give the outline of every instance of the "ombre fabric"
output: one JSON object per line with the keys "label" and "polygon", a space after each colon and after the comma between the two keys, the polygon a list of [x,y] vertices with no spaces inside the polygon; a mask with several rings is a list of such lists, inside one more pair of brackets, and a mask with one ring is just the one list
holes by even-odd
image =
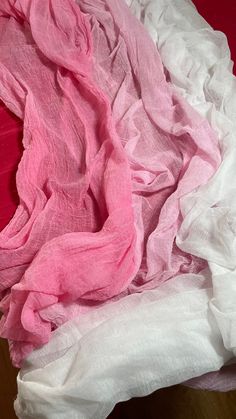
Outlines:
{"label": "ombre fabric", "polygon": [[125,289],[136,273],[135,252],[136,233],[134,227],[129,166],[125,152],[115,131],[109,103],[92,79],[91,35],[87,19],[73,1],[62,1],[54,3],[37,1],[5,2],[0,5],[1,19],[1,44],[0,61],[1,97],[19,117],[24,118],[24,152],[17,175],[17,182],[20,204],[10,224],[2,231],[0,241],[1,249],[0,256],[2,307],[4,315],[1,321],[1,335],[11,340],[11,353],[14,364],[19,365],[22,358],[34,348],[46,342],[49,338],[53,326],[40,318],[39,310],[58,301],[71,301],[81,298],[87,300],[105,300]]}
{"label": "ombre fabric", "polygon": [[[223,33],[214,31],[198,13],[191,1],[181,0],[177,2],[170,0],[158,0],[146,1],[133,0],[128,2],[133,13],[141,20],[156,44],[172,84],[176,89],[202,116],[206,116],[212,126],[218,133],[220,140],[223,157],[223,162],[217,173],[205,188],[200,189],[196,192],[182,201],[184,219],[178,238],[178,243],[182,249],[203,257],[208,260],[211,269],[213,282],[213,297],[211,301],[211,307],[219,323],[226,347],[235,352],[236,321],[235,308],[236,295],[235,280],[235,231],[234,227],[236,219],[235,205],[236,151],[235,121],[236,111],[236,85],[235,78],[232,73],[232,63],[226,37]],[[198,380],[192,380],[189,384],[198,388],[205,388],[224,391],[235,388],[235,367],[231,366],[216,373],[203,377]]]}
{"label": "ombre fabric", "polygon": [[[117,402],[135,396],[142,396],[162,387],[175,384],[210,371],[215,371],[233,359],[233,352],[225,349],[221,332],[209,305],[214,293],[210,272],[204,271],[199,274],[187,274],[176,277],[156,289],[137,294],[133,294],[77,317],[75,320],[68,322],[53,332],[51,341],[41,349],[34,352],[27,360],[18,378],[19,393],[15,406],[19,418],[86,418],[105,418]],[[46,318],[59,306],[51,305],[51,313],[44,311]],[[96,28],[96,19],[90,15],[93,22],[93,34]],[[66,316],[66,305],[61,304]],[[116,120],[117,132],[121,128]],[[94,79],[99,83],[95,70]],[[135,220],[136,232],[138,224]],[[87,1],[86,6],[92,7]],[[93,58],[96,63],[96,53]]]}
{"label": "ombre fabric", "polygon": [[20,118],[24,118],[24,152],[17,177],[20,204],[12,221],[1,233],[0,263],[3,318],[1,322],[1,334],[9,339],[13,362],[17,366],[32,349],[47,342],[53,329],[72,317],[114,297],[154,287],[180,273],[197,272],[204,267],[204,261],[180,251],[175,244],[175,237],[181,222],[179,199],[210,179],[221,161],[216,136],[205,119],[199,116],[179,95],[174,93],[166,82],[160,58],[150,38],[122,1],[115,2],[103,1],[93,2],[81,1],[79,5],[62,0],[56,3],[24,0],[15,2],[5,0],[1,5],[1,41],[0,64],[2,98]]}
{"label": "ombre fabric", "polygon": [[130,295],[124,298],[88,313],[66,323],[55,331],[50,342],[42,348],[33,352],[27,360],[18,376],[18,395],[15,405],[16,414],[21,419],[105,419],[119,401],[146,395],[160,388],[170,386],[210,371],[216,371],[234,356],[224,348],[222,337],[214,317],[209,308],[209,301],[212,296],[212,289],[207,278],[207,271],[200,275],[186,274],[170,280],[156,289]]}
{"label": "ombre fabric", "polygon": [[[175,237],[181,218],[178,206],[178,200],[187,191],[190,184],[198,185],[200,180],[200,167],[204,168],[201,175],[205,176],[206,172],[208,153],[214,159],[217,153],[213,140],[211,149],[206,149],[207,144],[206,131],[213,138],[206,121],[196,113],[177,95],[172,93],[171,86],[167,86],[164,76],[161,62],[157,52],[143,28],[131,15],[121,2],[116,6],[101,2],[80,1],[79,6],[89,16],[94,44],[94,78],[108,96],[112,105],[112,111],[117,131],[128,156],[132,180],[132,195],[137,235],[136,253],[140,258],[140,268],[135,278],[127,289],[128,293],[154,288],[166,280],[179,273],[196,272],[205,265],[205,262],[182,252],[175,246]],[[50,321],[58,326],[69,319],[85,311],[89,308],[75,302],[66,305],[59,303],[44,309],[39,313],[44,320]],[[145,63],[149,58],[151,78],[139,58],[145,42],[148,57],[143,59]],[[133,25],[133,32],[125,32],[118,16],[124,16],[127,26]],[[196,145],[201,146],[201,151],[191,156],[191,149]],[[170,101],[168,97],[172,98],[172,107],[169,112]],[[181,167],[183,155],[186,163]],[[150,85],[147,89],[147,80]]]}

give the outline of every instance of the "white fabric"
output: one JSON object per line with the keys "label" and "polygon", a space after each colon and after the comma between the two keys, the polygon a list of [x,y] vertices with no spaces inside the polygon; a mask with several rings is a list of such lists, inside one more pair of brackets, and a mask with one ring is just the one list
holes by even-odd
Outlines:
{"label": "white fabric", "polygon": [[205,278],[186,274],[170,281],[156,290],[132,295],[85,315],[81,318],[65,324],[54,332],[54,338],[43,348],[34,352],[30,357],[18,377],[18,388],[19,394],[15,406],[18,417],[24,419],[35,418],[46,419],[105,418],[118,401],[147,394],[161,387],[169,386],[206,372],[218,369],[233,356],[224,349],[221,336],[213,315],[209,312],[208,303],[212,291]]}
{"label": "white fabric", "polygon": [[[185,250],[199,255],[209,260],[213,278],[213,288],[205,272],[202,276],[186,275],[175,278],[158,289],[130,296],[92,312],[66,324],[54,332],[51,342],[31,355],[18,377],[18,397],[14,407],[20,419],[105,418],[117,402],[135,396],[143,396],[159,388],[175,384],[211,371],[215,371],[232,358],[235,347],[235,270],[235,242],[234,238],[235,218],[234,168],[236,164],[236,141],[234,137],[235,93],[235,80],[232,75],[228,47],[224,35],[213,31],[197,13],[195,8],[187,1],[153,0],[144,2],[141,9],[137,1],[132,3],[132,9],[139,13],[152,36],[157,42],[165,66],[169,72],[171,80],[179,90],[201,113],[207,117],[220,136],[224,160],[217,174],[207,187],[201,188],[182,202],[184,221],[177,242]],[[222,335],[226,348],[232,348],[232,352],[225,350]]]}
{"label": "white fabric", "polygon": [[182,250],[203,258],[208,261],[212,273],[213,289],[213,297],[211,301],[211,308],[218,322],[224,341],[225,347],[232,351],[236,354],[236,207],[236,80],[232,73],[232,64],[226,36],[222,33],[214,31],[197,12],[195,6],[187,0],[126,0],[132,11],[144,24],[158,48],[164,65],[168,72],[172,83],[187,100],[203,115],[207,117],[211,125],[218,133],[220,139],[223,161],[219,169],[209,183],[183,198],[181,202],[181,208],[184,219],[177,238],[177,244]]}

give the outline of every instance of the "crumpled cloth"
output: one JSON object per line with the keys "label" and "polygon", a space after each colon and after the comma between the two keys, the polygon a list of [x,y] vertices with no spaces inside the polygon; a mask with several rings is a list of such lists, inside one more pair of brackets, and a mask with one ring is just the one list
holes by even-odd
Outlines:
{"label": "crumpled cloth", "polygon": [[42,348],[33,352],[27,360],[18,376],[18,395],[15,405],[16,414],[21,419],[31,419],[35,418],[46,419],[105,419],[117,402],[126,400],[132,397],[144,396],[160,388],[173,385],[212,370],[217,370],[233,356],[224,347],[220,331],[209,307],[209,301],[212,297],[212,290],[205,271],[203,276],[190,274],[177,277],[167,282],[156,289],[131,295],[81,316],[65,324],[56,330],[50,342]]}
{"label": "crumpled cloth", "polygon": [[36,1],[3,1],[0,6],[1,18],[1,49],[0,53],[1,97],[19,117],[24,118],[24,152],[17,175],[17,184],[20,200],[20,204],[12,221],[1,234],[0,247],[1,290],[3,298],[1,305],[4,315],[1,321],[1,335],[11,340],[11,354],[15,365],[19,365],[22,358],[34,348],[48,341],[51,331],[51,325],[40,318],[38,310],[59,301],[72,301],[80,298],[88,300],[105,300],[121,292],[132,279],[136,272],[135,253],[136,236],[133,219],[130,172],[125,152],[115,130],[108,101],[92,80],[91,35],[87,19],[73,1],[46,2]]}
{"label": "crumpled cloth", "polygon": [[[129,293],[151,289],[178,273],[191,272],[196,272],[204,266],[204,261],[193,259],[191,255],[180,253],[174,241],[178,225],[181,221],[178,206],[178,198],[186,191],[187,183],[191,184],[193,171],[197,170],[194,181],[198,184],[199,178],[198,168],[201,162],[191,161],[191,166],[179,176],[182,160],[181,155],[190,152],[192,146],[191,139],[199,144],[199,136],[208,128],[203,120],[197,115],[182,101],[181,97],[174,95],[174,116],[171,120],[173,124],[173,120],[177,122],[171,126],[167,108],[162,110],[154,97],[162,98],[162,107],[166,96],[173,95],[171,88],[167,92],[161,63],[152,44],[143,29],[123,7],[112,10],[108,4],[80,1],[79,6],[90,18],[91,27],[94,43],[94,78],[109,98],[112,105],[112,114],[116,124],[116,128],[128,157],[131,172],[133,205],[135,216],[135,223],[137,234],[136,253],[140,258],[141,265],[137,275],[127,289]],[[87,310],[87,307],[75,302],[65,305],[59,302],[40,311],[41,317],[57,326]],[[133,53],[134,49],[133,43],[142,47],[141,42],[150,47],[153,56],[152,61],[152,75],[163,79],[161,83],[156,79],[156,85],[151,86],[148,92],[146,84],[146,71],[139,59],[140,52]],[[175,140],[176,147],[168,141],[174,137],[166,136],[172,132],[185,141],[184,135],[180,129],[180,124],[185,125],[184,118],[189,118],[190,114],[196,120],[196,127],[191,120],[192,127],[183,126],[191,135],[182,145]],[[133,27],[132,36],[121,30],[122,26],[117,16],[124,16],[128,20],[127,24]],[[135,79],[133,75],[133,67],[137,74]],[[214,148],[210,152],[214,158]],[[203,131],[198,127],[204,125]],[[120,32],[116,31],[117,24]],[[183,119],[179,123],[180,115]],[[139,80],[139,89],[136,87]],[[150,57],[150,51],[146,54]],[[148,104],[151,99],[152,105]]]}
{"label": "crumpled cloth", "polygon": [[[127,0],[128,5],[137,18],[142,21],[158,48],[170,81],[181,95],[186,98],[199,113],[207,118],[212,126],[218,133],[220,139],[223,156],[223,163],[216,175],[206,187],[186,199],[183,208],[187,215],[180,231],[178,244],[185,250],[203,257],[209,261],[213,276],[213,290],[212,309],[219,322],[226,347],[235,351],[236,321],[235,303],[236,299],[236,279],[234,266],[235,262],[235,238],[234,227],[236,220],[235,206],[236,202],[234,185],[236,161],[236,128],[235,124],[236,108],[236,83],[232,71],[233,64],[230,59],[230,53],[225,35],[212,29],[198,13],[190,1],[156,0],[149,1]],[[219,372],[188,383],[193,386],[215,390],[227,391],[236,387],[235,367],[228,368]]]}
{"label": "crumpled cloth", "polygon": [[[18,416],[25,419],[39,416],[43,419],[52,418],[105,418],[117,402],[137,396],[143,396],[159,388],[179,383],[207,372],[217,370],[226,363],[233,360],[233,353],[225,350],[221,334],[209,303],[213,297],[211,273],[205,271],[200,275],[185,275],[175,278],[157,289],[126,297],[118,302],[109,304],[100,309],[82,316],[66,324],[53,333],[51,342],[41,349],[32,354],[24,365],[18,377],[19,394],[15,406]],[[158,35],[171,42],[172,28],[175,41],[177,37],[175,30],[183,34],[180,50],[175,49],[175,57],[182,71],[174,78],[178,68],[172,59],[168,69],[172,81],[193,105],[203,114],[208,117],[220,136],[224,137],[219,116],[221,111],[222,121],[226,118],[223,114],[224,106],[218,112],[210,95],[205,98],[200,87],[195,89],[195,83],[199,82],[199,87],[214,85],[215,97],[217,93],[217,84],[213,81],[220,68],[227,77],[228,82],[232,79],[230,72],[231,67],[228,48],[223,35],[216,33],[206,24],[192,7],[178,9],[178,2],[169,2],[168,15],[164,14],[166,2],[159,2],[160,9],[166,21],[159,19],[159,30]],[[215,388],[222,384],[222,377],[217,373],[212,375],[206,375],[207,382],[217,377]],[[187,62],[193,69],[193,76],[183,64]],[[212,61],[208,62],[209,56],[214,61],[214,72],[209,71]],[[197,41],[186,48],[189,37]],[[206,31],[196,25],[199,22],[207,27]],[[168,42],[163,42],[162,58]],[[193,380],[195,388],[200,382],[200,389],[202,381]],[[159,18],[157,7],[154,15]],[[226,81],[226,103],[228,89]],[[169,57],[167,52],[164,65]],[[223,53],[225,60],[220,60]],[[198,49],[197,57],[194,47]],[[228,380],[224,389],[230,384]],[[219,122],[214,123],[216,116]],[[175,25],[170,25],[174,19]],[[195,95],[198,90],[199,98]],[[205,49],[209,52],[206,56]]]}
{"label": "crumpled cloth", "polygon": [[[195,92],[195,104],[201,114],[207,114],[212,126],[217,130],[220,140],[223,161],[216,173],[205,186],[201,187],[181,199],[181,211],[183,215],[183,222],[177,236],[177,244],[181,249],[204,258],[208,261],[212,273],[213,289],[213,297],[211,303],[211,309],[217,319],[223,338],[225,346],[236,354],[236,312],[235,308],[236,294],[236,241],[235,237],[236,215],[236,188],[235,184],[236,150],[236,81],[232,73],[232,67],[226,37],[220,33],[215,33],[198,14],[190,2],[184,0],[178,3],[181,15],[185,13],[188,20],[187,26],[192,35],[188,37],[188,50],[199,52],[203,47],[206,54],[205,61],[195,65],[191,58],[185,61],[187,73],[178,72],[173,75],[179,88],[184,90],[183,86],[187,81],[186,98],[191,96],[188,92]],[[177,30],[175,34],[175,44],[171,41],[167,43],[163,57],[167,70],[172,74],[174,66],[178,61],[177,51],[183,44],[184,34]],[[175,11],[174,2],[169,0],[166,7],[167,16]],[[152,13],[152,19],[158,19],[158,15]],[[153,3],[149,3],[148,7],[155,7]],[[165,62],[164,55],[168,56]],[[169,32],[173,27],[168,27]],[[211,46],[211,53],[208,52]],[[162,13],[162,19],[165,19]]]}
{"label": "crumpled cloth", "polygon": [[[1,95],[15,113],[24,119],[24,155],[19,167],[17,182],[20,204],[12,221],[0,235],[0,258],[3,319],[1,321],[1,335],[9,339],[12,358],[16,366],[34,348],[47,342],[53,329],[75,315],[113,297],[154,287],[179,273],[198,272],[206,263],[181,251],[175,246],[175,237],[181,222],[179,198],[208,181],[220,163],[217,137],[205,119],[201,117],[167,84],[160,59],[155,47],[146,32],[122,1],[79,2],[84,15],[72,1],[65,4],[65,0],[54,3],[46,2],[46,7],[38,0],[13,2],[6,0],[1,5],[1,48],[0,53]],[[108,101],[102,92],[106,94],[112,105],[112,117]]]}

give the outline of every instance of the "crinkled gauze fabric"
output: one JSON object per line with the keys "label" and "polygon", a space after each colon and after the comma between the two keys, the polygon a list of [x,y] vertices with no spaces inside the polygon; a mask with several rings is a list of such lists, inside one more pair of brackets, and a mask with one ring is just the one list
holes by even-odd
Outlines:
{"label": "crinkled gauze fabric", "polygon": [[[220,70],[224,72],[229,87],[232,77],[229,71],[230,67],[229,53],[224,35],[213,32],[200,17],[193,8],[178,9],[178,5],[169,2],[168,12],[164,13],[164,7],[168,1],[155,3],[155,14],[151,15],[150,8],[145,9],[146,13],[142,11],[145,26],[152,31],[156,30],[156,41],[165,65],[168,70],[172,82],[187,99],[194,106],[204,115],[209,118],[211,124],[219,133],[221,139],[224,134],[224,128],[228,125],[223,123],[226,118],[220,119],[219,110],[215,112],[214,98],[221,93],[219,84],[214,81],[214,76]],[[216,390],[229,390],[235,386],[234,367],[229,367],[224,373],[208,374],[199,380],[192,380],[190,384],[200,388],[207,387]],[[24,368],[19,378],[20,388],[18,400],[23,400],[26,389],[31,376],[24,373],[28,370]],[[43,356],[43,375],[47,375],[47,362],[51,359],[50,350],[45,348],[45,352],[40,352]],[[37,379],[41,382],[39,372],[35,371],[31,373],[34,378],[34,386],[37,387]],[[46,385],[39,399],[40,406],[48,389]],[[71,333],[68,327],[68,334],[63,328],[63,337],[68,339]],[[31,358],[31,369],[36,368],[37,360]],[[161,19],[155,22],[149,20],[152,15]],[[211,96],[206,89],[207,85],[212,87]],[[134,395],[140,395],[144,394],[140,388]],[[125,360],[131,369],[132,360]],[[140,308],[143,303],[144,295],[139,301]],[[214,62],[214,73],[209,71]],[[144,387],[144,381],[140,380],[139,386]],[[56,337],[54,342],[52,341],[51,351],[56,343]],[[112,356],[107,361],[109,369]],[[143,316],[143,322],[151,321]],[[31,393],[31,402],[33,407],[34,399]],[[178,51],[175,45],[178,37]],[[157,354],[160,343],[155,349]],[[116,345],[119,345],[120,341],[116,339]],[[145,357],[145,348],[143,348],[143,357]],[[174,377],[177,371],[171,371]],[[160,387],[167,384],[163,381]],[[114,339],[109,334],[109,340]],[[135,346],[134,338],[131,343]],[[163,336],[166,335],[163,327]],[[67,373],[66,367],[63,374]],[[203,27],[199,28],[199,22]],[[172,54],[175,47],[175,55]],[[163,345],[165,345],[165,341],[163,337]],[[157,388],[153,386],[151,391]],[[228,99],[225,94],[224,100]],[[170,373],[167,368],[166,374]],[[100,383],[101,377],[97,378]],[[126,322],[130,321],[128,316]],[[204,26],[207,30],[203,31]],[[136,337],[138,340],[138,331]],[[178,63],[176,67],[176,59]],[[176,347],[176,343],[172,346]],[[54,373],[58,377],[54,369]],[[179,381],[171,381],[175,383]]]}
{"label": "crinkled gauze fabric", "polygon": [[[201,275],[186,275],[175,279],[155,290],[126,297],[117,303],[113,303],[68,323],[54,332],[50,343],[30,357],[18,377],[18,385],[19,393],[15,406],[18,417],[26,419],[39,416],[43,419],[48,418],[105,418],[112,409],[116,402],[135,396],[145,395],[159,388],[177,383],[211,370],[216,370],[232,357],[224,348],[222,338],[213,315],[209,309],[209,302],[212,298],[212,288]],[[212,37],[211,48],[207,57],[204,50],[204,38],[198,43],[202,30],[195,27],[196,46],[201,45],[203,55],[199,64],[191,55],[194,48],[185,49],[182,66],[184,76],[184,58],[192,63],[193,68],[200,69],[200,63],[205,70],[205,74],[202,81],[204,87],[204,77],[213,85],[215,94],[219,85],[215,82],[215,75],[211,72],[209,78],[206,64],[209,56],[216,54],[215,72],[221,67],[230,81],[230,74],[220,59],[221,49],[217,43],[218,35],[209,30],[204,33]],[[219,109],[217,112],[209,97],[206,103],[201,95],[199,101],[199,108],[209,116],[213,115],[210,121],[223,137],[219,121]],[[195,88],[194,79],[188,79],[187,75],[186,95]],[[190,15],[185,16],[182,11],[180,23],[179,32],[189,21]],[[164,34],[165,25],[160,26],[159,36]],[[168,34],[170,26],[173,21],[167,19]],[[174,80],[175,69],[173,64],[171,76]],[[201,18],[196,15],[192,23]],[[181,88],[185,91],[185,86],[182,80]],[[201,71],[198,76],[195,81],[200,80]],[[193,101],[199,99],[192,94]]]}
{"label": "crinkled gauze fabric", "polygon": [[[20,118],[24,118],[24,152],[17,176],[17,186],[21,202],[13,219],[0,235],[0,253],[2,308],[4,316],[1,322],[1,335],[11,340],[11,355],[16,366],[34,348],[47,342],[53,328],[64,321],[53,307],[59,304],[66,313],[65,319],[72,317],[80,306],[91,308],[92,302],[105,301],[120,294],[153,287],[179,273],[199,271],[205,263],[177,249],[175,239],[181,220],[179,199],[208,180],[215,173],[220,161],[217,138],[205,119],[197,115],[179,95],[174,93],[166,82],[160,58],[149,36],[122,1],[79,2],[81,9],[71,1],[43,4],[38,0],[13,2],[9,0],[1,3],[1,43],[0,62],[2,98]],[[108,102],[103,92],[107,95],[112,105],[113,120]],[[94,53],[91,45],[93,35]]]}
{"label": "crinkled gauze fabric", "polygon": [[[203,257],[209,261],[213,280],[213,297],[211,303],[211,307],[218,321],[226,347],[234,351],[236,347],[236,317],[235,306],[236,296],[235,243],[236,204],[235,193],[236,141],[235,131],[236,103],[236,83],[235,78],[232,74],[232,63],[230,59],[230,53],[225,35],[219,32],[215,32],[197,12],[192,3],[185,0],[181,0],[177,3],[171,0],[141,2],[133,0],[129,5],[138,18],[142,19],[145,26],[159,49],[164,65],[167,70],[171,81],[175,87],[202,115],[207,117],[211,125],[218,133],[220,139],[223,161],[217,173],[206,186],[182,200],[182,207],[184,219],[178,238],[178,243],[182,249]],[[229,389],[230,382],[226,382],[227,377],[217,374],[218,389]],[[209,382],[205,377],[202,384],[212,386],[212,380],[209,376]],[[229,373],[228,378],[234,387],[234,381]]]}
{"label": "crinkled gauze fabric", "polygon": [[209,308],[209,300],[212,296],[212,289],[204,276],[186,274],[172,279],[154,290],[133,294],[66,323],[54,332],[51,341],[42,348],[33,352],[27,360],[18,376],[18,396],[14,406],[19,419],[105,419],[116,403],[133,397],[144,396],[162,387],[170,386],[206,372],[217,370],[232,357],[231,353],[225,350],[220,332],[214,317]]}
{"label": "crinkled gauze fabric", "polygon": [[[51,325],[41,320],[37,311],[57,301],[75,300],[79,297],[86,299],[104,300],[117,294],[125,288],[135,274],[135,233],[131,200],[131,184],[129,167],[125,152],[114,128],[108,101],[92,80],[91,35],[87,20],[73,1],[44,2],[36,1],[3,1],[0,6],[1,16],[1,50],[0,54],[1,96],[17,115],[24,119],[24,152],[17,175],[17,185],[20,198],[20,204],[12,221],[1,234],[1,250],[0,254],[2,305],[4,316],[1,322],[1,335],[13,340],[11,347],[14,364],[19,364],[22,357],[36,346],[44,343],[49,339]],[[11,293],[5,292],[12,286]]]}
{"label": "crinkled gauze fabric", "polygon": [[[193,188],[199,185],[199,169],[206,176],[206,161],[209,157],[215,159],[218,152],[212,141],[211,150],[196,151],[200,144],[206,146],[212,135],[205,121],[190,108],[178,95],[174,95],[164,79],[163,68],[157,52],[143,28],[131,15],[120,1],[120,10],[110,10],[108,3],[79,1],[79,7],[90,16],[90,20],[94,46],[94,63],[93,72],[95,80],[109,98],[112,105],[112,112],[116,125],[116,129],[128,156],[132,180],[132,195],[137,235],[136,252],[140,259],[140,268],[135,278],[126,290],[130,293],[154,287],[180,272],[197,272],[204,262],[180,251],[175,244],[175,236],[181,219],[177,200],[186,193],[189,187]],[[40,311],[40,315],[45,321],[49,321],[58,326],[89,308],[75,302],[64,304],[60,301]],[[123,24],[133,28],[132,32],[122,31],[117,16],[124,16],[127,21]],[[149,69],[152,76],[152,80],[138,57],[142,56],[144,62],[150,61]],[[145,42],[147,58],[143,52]],[[135,78],[133,68],[136,72]],[[194,147],[196,152],[192,153]]]}

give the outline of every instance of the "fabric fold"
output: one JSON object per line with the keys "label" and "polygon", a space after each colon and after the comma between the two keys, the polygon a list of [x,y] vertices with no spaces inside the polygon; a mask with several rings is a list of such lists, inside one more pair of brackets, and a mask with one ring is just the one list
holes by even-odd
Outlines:
{"label": "fabric fold", "polygon": [[224,349],[220,332],[208,304],[212,292],[205,272],[202,276],[186,274],[161,285],[158,289],[128,296],[118,301],[86,314],[63,325],[55,331],[51,341],[41,349],[34,351],[26,361],[22,370],[18,376],[18,395],[15,405],[16,414],[21,419],[35,418],[50,419],[58,418],[103,419],[111,412],[116,403],[135,397],[147,395],[159,388],[170,386],[209,371],[217,370],[231,358],[232,354]]}
{"label": "fabric fold", "polygon": [[[226,36],[222,32],[214,31],[197,12],[192,2],[184,0],[177,2],[171,0],[155,1],[145,1],[133,0],[127,2],[134,14],[141,20],[156,44],[171,82],[175,88],[201,115],[206,117],[219,136],[223,160],[217,172],[208,184],[193,192],[181,200],[181,208],[183,216],[183,222],[177,236],[177,243],[182,249],[205,259],[209,262],[213,281],[213,295],[211,303],[211,308],[217,319],[226,347],[235,352],[236,312],[234,307],[236,298],[235,275],[235,194],[234,186],[236,150],[235,123],[236,105],[236,85],[235,78],[232,73],[232,64]],[[222,376],[222,389],[225,385],[225,380]],[[220,382],[220,373],[217,378]],[[227,383],[227,389],[231,383]]]}
{"label": "fabric fold", "polygon": [[[11,340],[11,352],[14,364],[19,365],[23,357],[35,347],[48,341],[52,326],[39,317],[39,310],[59,301],[73,301],[79,298],[105,300],[121,292],[136,274],[135,257],[135,234],[131,201],[131,182],[127,158],[115,131],[108,102],[101,90],[92,82],[91,35],[87,19],[73,1],[41,4],[38,0],[32,1],[3,2],[0,7],[1,21],[5,27],[0,56],[2,95],[3,100],[16,102],[24,117],[24,154],[19,166],[17,186],[20,198],[20,205],[12,221],[1,233],[0,243],[1,292],[12,286],[11,294],[5,295],[1,305],[4,313],[1,323],[1,335]],[[16,97],[15,92],[24,92]]]}

